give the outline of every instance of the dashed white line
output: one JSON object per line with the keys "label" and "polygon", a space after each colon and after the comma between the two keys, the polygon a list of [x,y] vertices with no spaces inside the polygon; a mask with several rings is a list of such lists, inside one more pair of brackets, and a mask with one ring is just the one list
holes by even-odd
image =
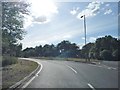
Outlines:
{"label": "dashed white line", "polygon": [[101,67],[103,66],[99,66],[97,67]]}
{"label": "dashed white line", "polygon": [[67,67],[71,69],[74,73],[77,73],[77,71],[70,66],[68,65],[66,65]]}
{"label": "dashed white line", "polygon": [[112,66],[112,69],[117,70],[117,68],[113,68]]}
{"label": "dashed white line", "polygon": [[95,89],[89,82],[88,85],[92,90],[96,90]]}
{"label": "dashed white line", "polygon": [[109,70],[114,69],[112,70],[117,70],[117,68],[111,67],[104,65],[103,66],[97,65],[88,64],[88,65],[97,67],[101,67],[109,69]]}
{"label": "dashed white line", "polygon": [[108,69],[110,69],[117,70],[117,68],[106,66],[108,65],[102,65]]}
{"label": "dashed white line", "polygon": [[30,79],[22,88],[26,88],[35,78],[37,75],[38,77],[38,75],[41,71],[43,67],[43,65],[42,64],[38,62],[39,65],[41,66],[39,71],[37,72],[35,76]]}

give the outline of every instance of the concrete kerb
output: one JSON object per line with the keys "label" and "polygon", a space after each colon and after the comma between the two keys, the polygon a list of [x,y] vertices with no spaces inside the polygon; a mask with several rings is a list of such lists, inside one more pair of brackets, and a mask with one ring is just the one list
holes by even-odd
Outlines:
{"label": "concrete kerb", "polygon": [[32,62],[36,62],[38,65],[38,67],[32,72],[27,76],[15,84],[9,87],[7,90],[10,90],[14,88],[14,89],[17,88],[21,88],[23,84],[29,80],[34,76],[35,76],[38,71],[41,67],[41,66],[38,62],[34,61]]}

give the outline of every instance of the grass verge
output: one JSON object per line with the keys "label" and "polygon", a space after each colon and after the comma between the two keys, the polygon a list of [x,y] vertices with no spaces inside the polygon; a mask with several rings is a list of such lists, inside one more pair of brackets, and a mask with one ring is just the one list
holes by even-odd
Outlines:
{"label": "grass verge", "polygon": [[18,63],[16,64],[11,65],[4,67],[3,66],[2,73],[2,86],[3,90],[4,88],[8,88],[16,83],[21,80],[28,75],[37,68],[38,64],[35,62],[24,60],[18,59]]}

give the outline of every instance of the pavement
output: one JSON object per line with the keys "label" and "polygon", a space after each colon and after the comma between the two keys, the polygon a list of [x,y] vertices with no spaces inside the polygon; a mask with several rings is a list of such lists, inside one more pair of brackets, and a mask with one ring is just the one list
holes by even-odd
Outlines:
{"label": "pavement", "polygon": [[33,59],[27,58],[25,58],[23,59],[35,61],[41,63],[42,67],[41,69],[36,76],[28,81],[23,87],[26,88],[92,88],[90,89],[95,90],[95,88],[118,88],[118,67],[107,66],[103,64],[97,64],[99,65],[93,64],[89,64],[77,62],[69,61],[47,60]]}

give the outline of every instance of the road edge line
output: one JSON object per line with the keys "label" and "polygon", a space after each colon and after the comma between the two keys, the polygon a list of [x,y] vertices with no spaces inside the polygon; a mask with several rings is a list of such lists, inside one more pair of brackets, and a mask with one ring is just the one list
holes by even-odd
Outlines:
{"label": "road edge line", "polygon": [[[18,87],[23,83],[29,78],[33,75],[34,75],[34,74],[39,68],[40,66],[40,70],[42,70],[41,67],[43,68],[43,65],[40,63],[36,61],[34,61],[32,62],[36,62],[38,65],[38,67],[27,76],[25,77],[21,80],[16,83],[8,88],[7,90],[11,90],[11,88],[17,88]],[[32,61],[28,59],[26,60]],[[38,70],[37,74],[39,72]],[[24,58],[24,60],[25,60],[25,59]],[[35,75],[36,75],[36,74],[35,73]]]}
{"label": "road edge line", "polygon": [[26,84],[22,86],[22,88],[26,88],[35,78],[37,75],[38,77],[38,74],[42,71],[43,65],[41,63],[37,62],[40,66],[41,66],[39,70],[35,75],[35,76],[30,79]]}

